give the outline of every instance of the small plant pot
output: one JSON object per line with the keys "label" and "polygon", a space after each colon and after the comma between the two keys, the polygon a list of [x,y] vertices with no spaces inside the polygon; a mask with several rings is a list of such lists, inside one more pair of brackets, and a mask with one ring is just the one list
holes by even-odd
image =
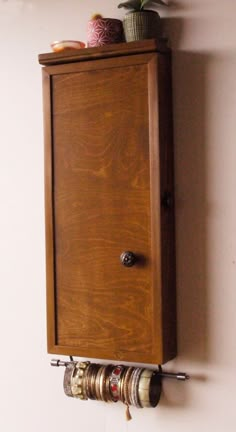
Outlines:
{"label": "small plant pot", "polygon": [[139,40],[149,39],[153,38],[157,39],[161,37],[162,30],[161,29],[161,19],[158,13],[153,11],[148,11],[144,11],[132,12],[127,14],[124,19],[123,22],[124,31],[126,42],[129,42]]}
{"label": "small plant pot", "polygon": [[106,18],[100,18],[95,20],[91,20],[88,22],[87,35],[87,46],[90,47],[102,46],[108,44],[123,42],[124,39],[122,22],[118,19]]}

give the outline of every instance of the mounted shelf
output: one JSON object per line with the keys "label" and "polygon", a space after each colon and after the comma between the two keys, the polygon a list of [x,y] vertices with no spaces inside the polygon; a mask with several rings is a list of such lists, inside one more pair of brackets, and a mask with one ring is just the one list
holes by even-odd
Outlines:
{"label": "mounted shelf", "polygon": [[162,364],[176,356],[175,254],[174,239],[174,202],[171,90],[171,54],[163,43],[151,40],[55,54],[41,54],[38,60],[43,66],[45,149],[47,277],[47,302],[48,348],[49,353],[143,363]]}

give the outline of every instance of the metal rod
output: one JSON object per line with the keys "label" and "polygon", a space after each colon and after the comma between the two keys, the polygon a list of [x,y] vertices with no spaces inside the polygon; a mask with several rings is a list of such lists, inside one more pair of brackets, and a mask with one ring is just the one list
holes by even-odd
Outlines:
{"label": "metal rod", "polygon": [[52,359],[50,363],[52,365],[50,366],[57,367],[66,367],[69,363],[73,363],[69,361],[68,362],[62,361],[58,359]]}
{"label": "metal rod", "polygon": [[[175,379],[183,381],[190,379],[190,376],[185,373],[180,372],[176,373],[164,372],[163,373],[162,368],[159,368],[159,375],[164,378],[168,378]],[[62,361],[58,359],[52,359],[50,363],[52,367],[66,367],[68,364],[73,363],[74,363],[73,357],[70,357],[70,361]]]}
{"label": "metal rod", "polygon": [[180,373],[182,372],[176,373],[172,373],[162,372],[158,374],[164,378],[170,378],[184,381],[190,379],[190,376],[185,373]]}

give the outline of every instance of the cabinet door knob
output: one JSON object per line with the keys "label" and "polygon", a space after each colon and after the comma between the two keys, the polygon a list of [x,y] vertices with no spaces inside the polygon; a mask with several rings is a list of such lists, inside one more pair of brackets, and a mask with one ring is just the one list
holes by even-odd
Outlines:
{"label": "cabinet door knob", "polygon": [[125,251],[120,255],[120,259],[122,264],[127,267],[131,267],[136,263],[137,259],[134,253],[130,251]]}
{"label": "cabinet door knob", "polygon": [[162,206],[166,209],[168,210],[169,209],[173,208],[173,197],[171,193],[169,192],[165,192],[162,197],[161,202]]}

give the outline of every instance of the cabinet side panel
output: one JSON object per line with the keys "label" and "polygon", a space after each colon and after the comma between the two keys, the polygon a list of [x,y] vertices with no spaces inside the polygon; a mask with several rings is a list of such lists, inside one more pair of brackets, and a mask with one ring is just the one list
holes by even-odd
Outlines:
{"label": "cabinet side panel", "polygon": [[[153,341],[153,359],[158,363],[164,363],[172,358],[176,355],[176,309],[175,286],[175,236],[174,227],[173,154],[172,119],[171,80],[170,58],[168,54],[154,54],[152,59],[149,64],[149,111],[150,133],[151,211],[152,242],[153,282],[154,303],[155,307],[153,317],[154,340]],[[168,197],[170,201],[170,207],[168,201]]]}
{"label": "cabinet side panel", "polygon": [[56,344],[56,326],[55,293],[54,289],[55,285],[54,256],[54,227],[53,216],[54,212],[53,207],[53,172],[52,149],[52,144],[53,140],[52,133],[52,120],[51,91],[51,81],[50,74],[48,74],[46,68],[42,69],[43,87],[43,98],[44,120],[44,135],[45,177],[45,217],[46,251],[46,273],[47,295],[47,335],[48,351],[50,352]]}
{"label": "cabinet side panel", "polygon": [[162,309],[163,331],[163,342],[164,360],[165,362],[176,356],[177,349],[176,312],[176,275],[175,252],[175,222],[174,199],[174,162],[173,139],[172,97],[171,62],[171,54],[167,53],[158,55],[158,66],[159,120],[161,126],[159,129],[160,155],[161,179],[161,237],[162,261]]}
{"label": "cabinet side panel", "polygon": [[163,353],[162,326],[163,322],[162,317],[162,290],[161,257],[160,206],[160,156],[159,129],[161,126],[159,120],[158,88],[157,71],[158,71],[157,54],[154,54],[148,66],[148,79],[149,101],[149,135],[150,157],[150,188],[151,224],[152,264],[152,281],[153,303],[153,313],[152,317],[153,333],[153,361],[160,364],[163,363]]}

